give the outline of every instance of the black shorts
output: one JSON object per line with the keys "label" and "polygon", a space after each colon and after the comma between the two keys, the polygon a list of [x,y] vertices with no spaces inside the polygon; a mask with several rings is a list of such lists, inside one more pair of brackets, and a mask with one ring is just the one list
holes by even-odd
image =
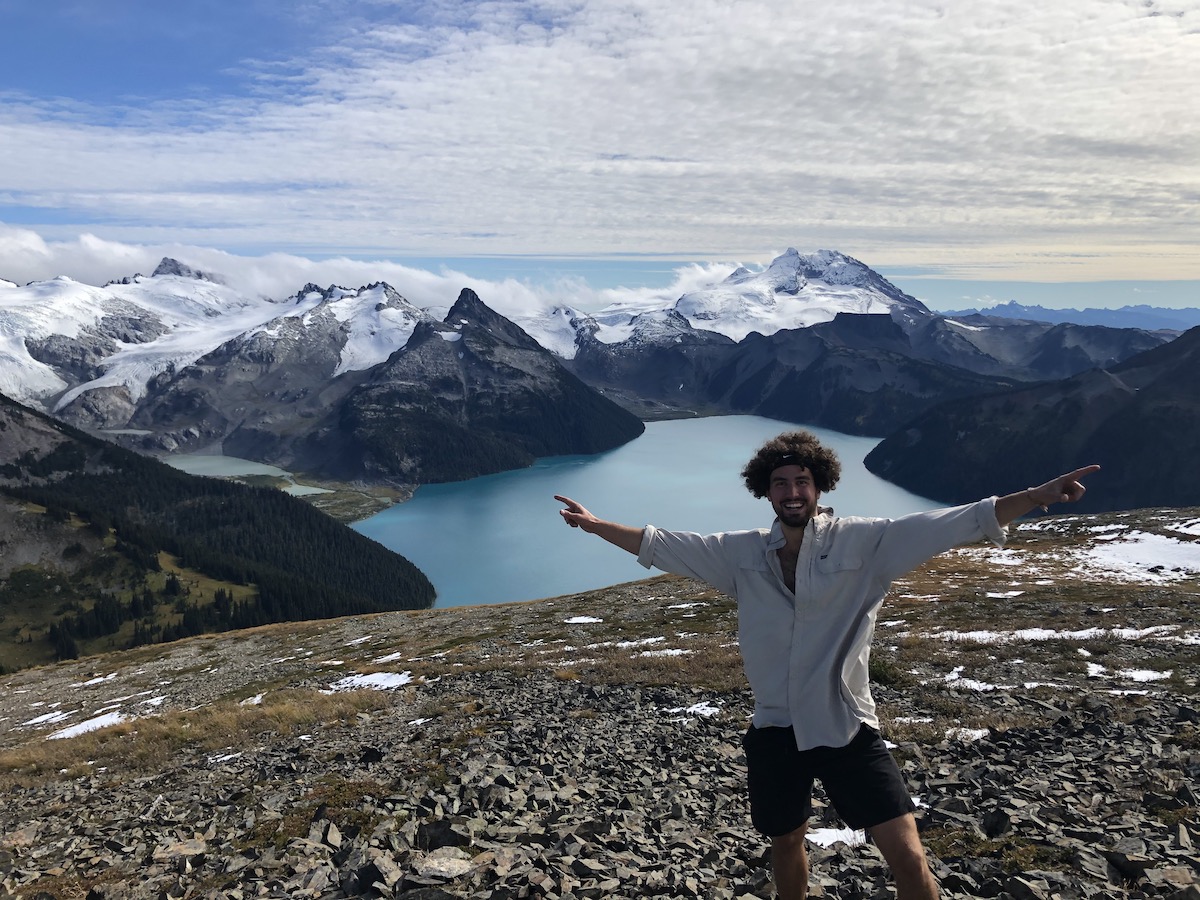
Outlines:
{"label": "black shorts", "polygon": [[793,730],[789,727],[749,728],[742,741],[746,752],[752,823],[757,830],[767,836],[782,836],[803,825],[812,815],[811,795],[814,779],[819,779],[838,814],[847,825],[856,829],[867,829],[913,811],[915,807],[899,770],[878,731],[863,724],[851,742],[843,747],[818,747],[803,751],[797,749]]}

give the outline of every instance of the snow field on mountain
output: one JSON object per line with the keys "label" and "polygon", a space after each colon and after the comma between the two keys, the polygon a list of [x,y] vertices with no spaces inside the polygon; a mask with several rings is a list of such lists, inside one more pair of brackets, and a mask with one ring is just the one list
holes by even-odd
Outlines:
{"label": "snow field on mountain", "polygon": [[[0,289],[0,391],[23,402],[36,404],[57,396],[54,409],[60,409],[86,391],[106,387],[124,387],[136,404],[145,394],[148,381],[166,371],[179,371],[230,340],[258,335],[282,339],[284,320],[298,321],[305,330],[321,327],[326,313],[334,318],[329,334],[342,345],[334,376],[374,367],[407,344],[419,320],[433,320],[451,304],[419,309],[383,283],[355,289],[333,287],[279,300],[250,295],[192,274],[162,274],[96,287],[63,278]],[[863,264],[830,250],[802,256],[791,248],[758,273],[741,267],[723,281],[675,296],[644,290],[591,315],[550,299],[506,301],[507,294],[482,299],[563,360],[574,358],[583,333],[607,345],[627,341],[677,341],[686,325],[741,340],[754,331],[765,334],[831,321],[838,313],[887,313],[896,308],[923,310],[920,304],[875,275]],[[146,325],[145,340],[114,340],[117,349],[103,357],[101,377],[71,385],[29,353],[24,339],[42,340],[53,335],[86,342],[109,330],[128,335],[127,322]]]}

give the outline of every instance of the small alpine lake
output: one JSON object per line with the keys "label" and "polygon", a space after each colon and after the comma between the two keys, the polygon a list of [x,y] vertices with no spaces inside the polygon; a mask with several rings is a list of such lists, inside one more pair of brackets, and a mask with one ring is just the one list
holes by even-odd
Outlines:
{"label": "small alpine lake", "polygon": [[660,573],[643,568],[631,555],[563,523],[555,493],[573,498],[599,517],[638,526],[648,523],[670,529],[707,533],[769,526],[774,517],[767,501],[754,499],[742,484],[740,469],[763,442],[781,432],[804,427],[838,452],[844,471],[838,488],[821,499],[840,514],[892,517],[940,505],[903,490],[867,472],[861,461],[879,440],[752,416],[724,416],[649,422],[642,436],[606,454],[542,458],[529,468],[452,483],[421,486],[412,499],[351,526],[409,559],[424,571],[438,590],[438,607],[518,601],[568,594],[651,577]]}

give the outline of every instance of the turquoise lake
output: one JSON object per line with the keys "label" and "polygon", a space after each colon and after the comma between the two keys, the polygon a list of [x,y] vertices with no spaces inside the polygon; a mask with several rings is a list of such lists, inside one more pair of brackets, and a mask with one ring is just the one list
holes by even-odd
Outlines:
{"label": "turquoise lake", "polygon": [[[769,526],[774,517],[766,500],[756,500],[746,490],[738,473],[765,439],[799,426],[749,415],[651,422],[641,437],[615,450],[596,455],[544,458],[530,468],[453,483],[421,486],[413,499],[353,525],[355,529],[410,559],[428,575],[438,592],[438,607],[529,600],[577,592],[658,575],[640,566],[635,558],[597,538],[563,524],[554,494],[568,495],[600,517],[638,526],[651,523],[664,528],[706,533]],[[941,505],[902,490],[867,472],[861,461],[879,440],[809,427],[842,458],[843,474],[838,488],[821,498],[839,514],[893,517]]]}

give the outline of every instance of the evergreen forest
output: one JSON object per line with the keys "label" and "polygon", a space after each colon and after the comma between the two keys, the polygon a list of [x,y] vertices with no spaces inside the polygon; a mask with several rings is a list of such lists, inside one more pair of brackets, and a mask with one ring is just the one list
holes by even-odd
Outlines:
{"label": "evergreen forest", "polygon": [[[0,494],[45,508],[47,519],[77,522],[108,549],[86,567],[93,574],[106,566],[126,590],[103,592],[86,602],[64,605],[45,636],[59,658],[75,656],[79,641],[115,632],[134,621],[131,644],[145,643],[271,623],[430,607],[435,596],[432,584],[410,561],[282,491],[217,479],[192,476],[54,421],[52,427],[64,438],[48,452],[30,449],[0,467]],[[0,584],[0,601],[6,606],[37,601],[50,574],[18,570]],[[161,554],[167,554],[178,567],[230,586],[199,599],[172,573],[161,575]],[[8,431],[28,416],[44,417],[5,398]],[[149,615],[162,604],[170,604],[178,613],[167,626]],[[69,597],[60,584],[46,596]],[[79,543],[62,554],[83,552]]]}

